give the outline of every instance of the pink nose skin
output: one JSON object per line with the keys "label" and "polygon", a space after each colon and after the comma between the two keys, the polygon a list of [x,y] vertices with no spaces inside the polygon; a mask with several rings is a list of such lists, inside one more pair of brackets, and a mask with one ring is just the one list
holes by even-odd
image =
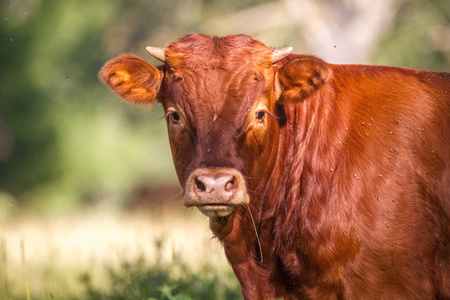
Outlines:
{"label": "pink nose skin", "polygon": [[185,188],[185,192],[183,201],[185,206],[195,206],[203,213],[209,217],[222,217],[230,215],[236,206],[248,204],[249,202],[245,181],[242,174],[238,170],[230,168],[200,168],[193,171],[188,178]]}

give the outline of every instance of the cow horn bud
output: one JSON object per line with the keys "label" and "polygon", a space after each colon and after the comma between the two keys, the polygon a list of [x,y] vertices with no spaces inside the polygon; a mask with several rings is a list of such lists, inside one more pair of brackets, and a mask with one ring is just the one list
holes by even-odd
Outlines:
{"label": "cow horn bud", "polygon": [[146,47],[147,52],[155,58],[161,61],[161,62],[165,62],[165,48],[155,47],[147,46],[149,47]]}
{"label": "cow horn bud", "polygon": [[274,63],[284,58],[290,54],[293,49],[292,47],[281,47],[279,48],[273,48],[271,49],[273,54],[272,55],[272,63]]}

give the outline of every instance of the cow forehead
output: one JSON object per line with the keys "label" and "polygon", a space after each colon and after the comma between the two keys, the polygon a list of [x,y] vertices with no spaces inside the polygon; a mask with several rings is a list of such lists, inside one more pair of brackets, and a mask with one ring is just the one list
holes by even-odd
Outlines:
{"label": "cow forehead", "polygon": [[259,76],[255,76],[250,72],[229,76],[229,73],[223,73],[218,70],[209,70],[202,73],[184,78],[180,81],[174,81],[169,102],[165,104],[182,110],[188,120],[188,126],[196,132],[198,138],[202,140],[209,140],[209,135],[213,135],[215,139],[220,139],[223,133],[232,134],[237,134],[245,125],[247,117],[255,101],[259,100],[266,84]]}
{"label": "cow forehead", "polygon": [[177,42],[169,46],[166,51],[166,61],[169,67],[168,76],[168,95],[172,101],[176,101],[196,118],[200,116],[204,119],[209,121],[220,117],[235,118],[240,116],[239,111],[247,111],[258,93],[262,91],[271,80],[267,78],[272,70],[270,58],[271,50],[261,43],[246,36],[233,36],[222,38],[195,35]]}
{"label": "cow forehead", "polygon": [[248,68],[269,66],[271,64],[270,60],[272,51],[262,43],[245,35],[235,35],[224,37],[211,37],[200,34],[190,34],[181,38],[176,42],[168,46],[165,53],[167,62],[171,69],[182,73],[185,69],[195,69],[197,72],[203,69],[218,68],[226,70],[232,70],[239,66],[244,66]]}

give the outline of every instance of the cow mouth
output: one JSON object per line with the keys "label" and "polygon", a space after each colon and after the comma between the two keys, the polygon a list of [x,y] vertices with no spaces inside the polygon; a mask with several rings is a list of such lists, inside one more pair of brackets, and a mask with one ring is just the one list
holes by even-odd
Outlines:
{"label": "cow mouth", "polygon": [[231,214],[235,208],[235,205],[225,204],[205,204],[201,205],[198,205],[197,208],[205,215],[209,217],[225,217]]}

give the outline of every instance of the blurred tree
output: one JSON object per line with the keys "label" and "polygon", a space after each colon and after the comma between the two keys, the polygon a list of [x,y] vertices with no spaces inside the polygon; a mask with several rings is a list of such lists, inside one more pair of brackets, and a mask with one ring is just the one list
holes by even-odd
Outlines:
{"label": "blurred tree", "polygon": [[375,64],[419,68],[431,71],[450,71],[450,1],[446,0],[411,0],[407,1],[400,1],[397,13],[393,27],[386,35],[379,45],[374,55],[373,61]]}
{"label": "blurred tree", "polygon": [[[1,86],[0,95],[0,119],[2,123],[0,134],[3,138],[0,144],[0,151],[2,155],[0,159],[0,188],[5,189],[16,195],[35,185],[47,182],[59,174],[61,170],[55,162],[60,158],[60,153],[53,146],[56,139],[56,133],[48,117],[51,102],[46,100],[46,94],[33,83],[34,79],[28,71],[35,55],[33,47],[35,31],[30,29],[39,25],[36,19],[30,16],[26,25],[24,19],[26,10],[22,10],[20,15],[6,13],[15,8],[4,2],[0,4],[0,9],[3,13],[0,28],[0,38],[2,42],[0,49],[1,66],[0,75]],[[47,76],[46,71],[43,70],[42,77]]]}
{"label": "blurred tree", "polygon": [[[101,85],[97,78],[97,72],[107,59],[103,35],[125,1],[116,4],[105,1],[88,2],[82,5],[77,1],[44,0],[43,1],[8,1],[0,3],[1,18],[0,37],[1,42],[0,53],[1,68],[0,113],[0,189],[16,197],[19,203],[28,204],[58,201],[62,202],[72,201],[80,195],[96,194],[117,184],[116,180],[123,176],[123,155],[125,146],[120,150],[107,134],[107,126],[118,127],[140,113],[121,108],[121,103],[109,100],[113,97]],[[124,130],[117,130],[117,139],[130,134],[134,127],[123,124]],[[127,138],[122,141],[126,143],[133,138]],[[125,187],[119,184],[116,190]],[[137,135],[144,134],[141,129]]]}

